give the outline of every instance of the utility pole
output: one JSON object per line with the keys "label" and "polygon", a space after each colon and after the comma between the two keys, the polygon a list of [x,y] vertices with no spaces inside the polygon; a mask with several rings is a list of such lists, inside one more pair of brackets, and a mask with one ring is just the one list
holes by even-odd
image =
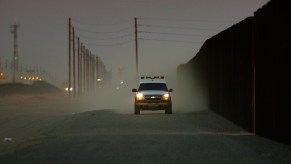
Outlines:
{"label": "utility pole", "polygon": [[87,48],[86,53],[86,86],[87,92],[88,94],[90,90],[89,85],[89,81],[90,77],[89,72],[89,65],[90,57],[89,59],[90,54],[89,56],[90,52]]}
{"label": "utility pole", "polygon": [[11,28],[11,32],[14,36],[14,50],[13,65],[13,83],[17,82],[16,81],[16,76],[18,76],[18,70],[19,60],[18,51],[17,36],[17,27],[18,29],[19,25],[15,24],[10,26]]}
{"label": "utility pole", "polygon": [[88,72],[88,77],[87,81],[88,87],[88,93],[92,92],[91,91],[91,80],[90,82],[91,78],[91,62],[90,64],[91,60],[91,52],[88,48],[88,62],[87,60],[88,64],[87,62]]}
{"label": "utility pole", "polygon": [[5,63],[5,73],[7,77],[8,71],[8,60],[6,58]]}
{"label": "utility pole", "polygon": [[73,32],[73,94],[75,97],[76,93],[76,79],[75,76],[76,78],[75,73],[76,75],[75,66],[75,34],[74,27],[72,28]]}
{"label": "utility pole", "polygon": [[3,71],[2,64],[2,60],[0,56],[0,73],[4,73],[1,71]]}
{"label": "utility pole", "polygon": [[135,22],[135,47],[136,61],[136,79],[138,79],[138,72],[139,74],[138,65],[138,38],[137,23],[137,18],[136,17],[134,18]]}
{"label": "utility pole", "polygon": [[81,43],[80,56],[80,94],[83,94],[83,50],[84,46],[83,48],[83,43]]}
{"label": "utility pole", "polygon": [[95,86],[95,82],[96,78],[95,74],[96,70],[95,72],[96,68],[95,61],[95,56],[93,53],[92,58],[92,78],[91,83],[92,81],[92,85],[93,89],[92,87],[93,93],[95,93],[95,88],[96,90]]}
{"label": "utility pole", "polygon": [[96,75],[97,83],[97,87],[100,88],[102,83],[101,84],[102,81],[101,76],[101,72],[100,68],[101,70],[100,61],[100,57],[98,56],[96,56]]}
{"label": "utility pole", "polygon": [[82,65],[83,69],[83,81],[82,79],[83,87],[83,91],[85,94],[86,90],[86,48],[83,44],[83,55],[82,55],[83,57],[82,61],[83,59],[83,67]]}
{"label": "utility pole", "polygon": [[77,42],[78,46],[78,49],[77,47],[78,50],[77,49],[78,54],[78,67],[77,65],[78,69],[78,73],[77,71],[78,75],[78,95],[80,95],[80,41],[79,36],[77,40],[78,44]]}
{"label": "utility pole", "polygon": [[252,39],[251,44],[252,49],[251,58],[252,76],[252,118],[253,116],[252,120],[253,124],[252,131],[255,135],[256,133],[256,70],[255,49],[255,21],[255,17],[253,17],[251,27],[252,31],[251,36]]}
{"label": "utility pole", "polygon": [[68,92],[70,97],[71,82],[71,18],[69,18],[69,29],[68,44],[68,53],[69,51],[68,56]]}

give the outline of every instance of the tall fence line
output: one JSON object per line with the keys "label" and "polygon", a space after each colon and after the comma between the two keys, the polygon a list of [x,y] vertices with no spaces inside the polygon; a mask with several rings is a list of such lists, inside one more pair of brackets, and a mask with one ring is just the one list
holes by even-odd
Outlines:
{"label": "tall fence line", "polygon": [[[193,77],[189,80],[195,81],[195,84],[204,89],[208,97],[208,107],[212,110],[245,129],[259,135],[286,143],[291,144],[291,131],[289,115],[291,106],[288,100],[291,92],[291,81],[289,77],[291,73],[291,59],[289,46],[291,37],[290,30],[290,6],[288,1],[278,1],[272,0],[255,12],[253,17],[247,18],[207,40],[193,59],[187,63],[178,67],[178,76],[182,76]],[[180,87],[184,82],[180,80]],[[185,87],[181,89],[186,91]]]}

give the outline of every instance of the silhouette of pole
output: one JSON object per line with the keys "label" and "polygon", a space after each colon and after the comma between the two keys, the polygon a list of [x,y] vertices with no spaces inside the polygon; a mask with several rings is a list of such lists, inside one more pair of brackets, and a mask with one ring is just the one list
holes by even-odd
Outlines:
{"label": "silhouette of pole", "polygon": [[89,59],[90,61],[89,56],[90,52],[87,48],[86,53],[86,85],[87,93],[89,93]]}
{"label": "silhouette of pole", "polygon": [[83,56],[82,54],[83,58],[83,83],[82,81],[83,85],[83,91],[85,94],[86,90],[86,48],[83,44]]}
{"label": "silhouette of pole", "polygon": [[80,94],[84,93],[83,92],[83,49],[84,47],[82,42],[81,44],[80,59]]}
{"label": "silhouette of pole", "polygon": [[78,67],[77,65],[78,69],[78,73],[77,71],[78,77],[78,81],[77,79],[78,83],[78,95],[80,95],[80,74],[81,70],[80,72],[81,67],[79,66],[81,66],[80,61],[81,56],[80,55],[80,41],[79,36],[77,40],[78,47],[77,48],[78,56],[77,60],[78,58]]}
{"label": "silhouette of pole", "polygon": [[18,76],[18,68],[19,62],[18,51],[17,36],[17,28],[20,26],[16,24],[10,26],[11,28],[11,32],[14,36],[14,49],[13,64],[13,77],[12,82],[15,83],[16,81],[16,76]]}
{"label": "silhouette of pole", "polygon": [[75,34],[74,27],[72,28],[73,32],[73,94],[75,97],[76,93],[76,75],[75,77],[76,74],[75,67],[76,69],[75,64]]}
{"label": "silhouette of pole", "polygon": [[95,84],[94,86],[95,82],[94,84],[95,80],[94,81],[95,77],[95,58],[94,54],[92,54],[91,59],[91,83],[93,94],[95,91]]}
{"label": "silhouette of pole", "polygon": [[135,22],[135,48],[136,62],[136,79],[138,79],[138,72],[139,74],[138,65],[138,39],[137,24],[137,18],[136,17],[134,18]]}
{"label": "silhouette of pole", "polygon": [[68,53],[69,51],[68,56],[68,88],[69,96],[70,96],[71,80],[71,18],[69,18],[69,29],[68,44]]}
{"label": "silhouette of pole", "polygon": [[88,67],[87,65],[88,69],[88,80],[87,78],[88,82],[88,94],[91,90],[91,52],[92,51],[88,50]]}
{"label": "silhouette of pole", "polygon": [[252,70],[252,117],[253,127],[252,131],[255,135],[256,133],[256,75],[255,54],[255,23],[255,18],[252,19],[252,23],[251,25],[252,31],[251,35],[252,41],[251,40],[252,44],[251,46],[252,48],[251,58],[252,62],[251,64]]}

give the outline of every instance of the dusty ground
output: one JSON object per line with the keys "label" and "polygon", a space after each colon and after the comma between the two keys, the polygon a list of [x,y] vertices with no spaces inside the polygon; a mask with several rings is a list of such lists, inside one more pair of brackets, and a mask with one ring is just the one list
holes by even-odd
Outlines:
{"label": "dusty ground", "polygon": [[45,96],[14,96],[13,98],[9,97],[2,97],[0,101],[0,163],[249,163],[261,163],[265,164],[272,163],[291,163],[291,147],[256,136],[243,130],[210,111],[205,110],[188,112],[187,113],[174,109],[174,115],[166,115],[161,112],[144,112],[140,115],[133,115],[132,109],[128,108],[123,108],[111,110],[98,107],[98,101],[93,105],[84,101],[71,101],[63,97]]}

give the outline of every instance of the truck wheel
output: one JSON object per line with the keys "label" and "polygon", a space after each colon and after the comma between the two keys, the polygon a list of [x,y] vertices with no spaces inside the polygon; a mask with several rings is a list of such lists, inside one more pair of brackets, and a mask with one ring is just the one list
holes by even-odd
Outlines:
{"label": "truck wheel", "polygon": [[167,106],[166,106],[165,110],[165,114],[172,114],[172,105],[171,104]]}
{"label": "truck wheel", "polygon": [[140,110],[137,106],[136,104],[135,107],[134,111],[135,109],[134,114],[139,115],[140,114]]}

